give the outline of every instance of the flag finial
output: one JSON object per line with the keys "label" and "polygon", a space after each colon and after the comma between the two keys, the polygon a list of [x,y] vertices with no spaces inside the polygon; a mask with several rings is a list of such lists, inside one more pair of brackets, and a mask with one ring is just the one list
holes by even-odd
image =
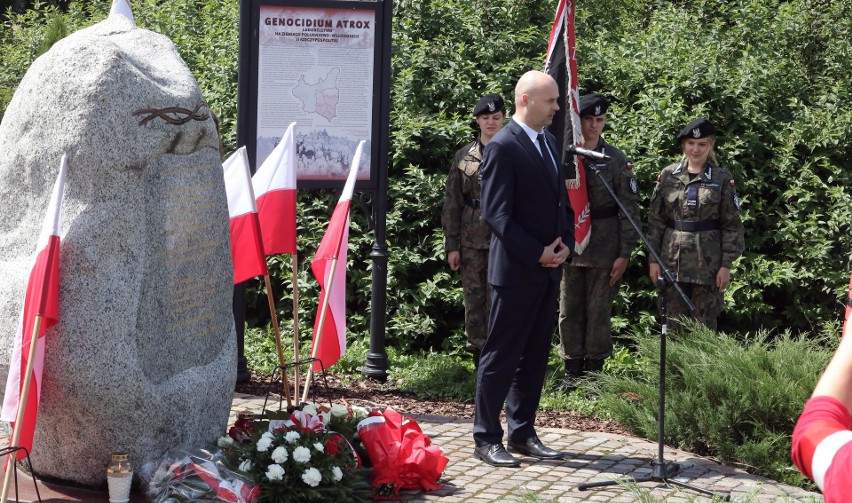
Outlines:
{"label": "flag finial", "polygon": [[122,16],[126,18],[135,25],[134,19],[130,5],[130,0],[113,0],[109,15],[111,17],[118,15]]}

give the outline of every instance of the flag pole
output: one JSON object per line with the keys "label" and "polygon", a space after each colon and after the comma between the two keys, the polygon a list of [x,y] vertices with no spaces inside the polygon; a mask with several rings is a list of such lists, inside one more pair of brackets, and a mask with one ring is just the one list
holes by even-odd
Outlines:
{"label": "flag pole", "polygon": [[[336,256],[332,261],[327,283],[325,286],[325,294],[321,308],[316,337],[313,343],[312,353],[311,358],[315,358],[319,345],[323,331],[325,318],[328,311],[329,300],[332,287],[338,259]],[[302,397],[302,402],[306,402],[313,375],[313,364],[311,364],[307,373],[304,391]]]}
{"label": "flag pole", "polygon": [[[34,319],[34,326],[30,343],[30,347],[21,396],[19,402],[16,416],[15,425],[12,438],[9,445],[12,447],[17,447],[20,440],[22,424],[28,398],[33,369],[33,363],[36,355],[38,340],[38,335],[40,331],[43,315],[37,315]],[[16,451],[13,451],[8,454],[2,492],[0,495],[0,503],[6,503],[8,499],[8,494],[14,468],[15,459],[17,455]],[[15,369],[10,368],[9,373]]]}
{"label": "flag pole", "polygon": [[280,331],[277,316],[275,304],[272,293],[271,283],[269,274],[265,274],[264,278],[272,323],[275,337],[276,347],[283,378],[282,383],[283,386],[288,408],[292,407],[292,403],[289,380],[285,368],[285,360],[282,347]]}
{"label": "flag pole", "polygon": [[[299,362],[300,358],[298,302],[298,258],[295,251],[291,254],[292,272],[293,296],[293,318],[294,328],[293,332],[294,352],[294,360]],[[300,388],[299,366],[294,364],[294,388],[297,394]]]}

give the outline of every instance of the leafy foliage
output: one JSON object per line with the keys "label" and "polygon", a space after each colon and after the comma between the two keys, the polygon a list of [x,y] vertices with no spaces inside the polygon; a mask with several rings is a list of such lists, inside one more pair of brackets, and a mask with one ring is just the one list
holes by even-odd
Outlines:
{"label": "leafy foliage", "polygon": [[[581,93],[600,91],[612,99],[606,137],[632,157],[644,202],[652,191],[658,171],[679,156],[674,134],[691,118],[703,114],[718,126],[717,157],[737,178],[746,233],[746,253],[735,265],[719,328],[733,334],[749,334],[671,351],[676,384],[704,390],[694,401],[716,404],[724,414],[707,414],[716,422],[693,431],[696,419],[689,415],[691,392],[675,397],[671,423],[678,443],[775,470],[786,454],[783,434],[826,358],[818,348],[836,328],[852,257],[849,209],[852,202],[852,75],[846,70],[852,53],[852,5],[842,1],[776,0],[604,0],[581,3],[576,18]],[[525,70],[542,67],[555,2],[548,0],[398,0],[394,2],[388,214],[388,292],[386,340],[395,378],[414,383],[417,372],[404,356],[426,351],[433,366],[413,388],[443,389],[446,396],[464,396],[469,383],[454,373],[463,365],[437,356],[462,354],[463,314],[459,277],[447,271],[439,218],[445,176],[454,151],[475,134],[469,108],[486,92],[502,92],[511,111],[513,83]],[[223,145],[228,153],[236,148],[237,46],[238,3],[232,1],[138,0],[133,3],[137,25],[163,33],[174,40],[222,124]],[[0,37],[0,114],[6,107],[20,79],[33,60],[59,37],[105,18],[110,0],[63,2],[33,2],[31,10],[6,10]],[[299,253],[294,267],[287,255],[270,259],[272,287],[284,342],[291,348],[295,329],[303,342],[312,329],[319,289],[308,268],[338,195],[332,191],[312,190],[299,193]],[[655,290],[646,277],[645,251],[637,246],[616,299],[613,326],[620,343],[637,349],[638,361],[619,354],[617,378],[635,384],[645,381],[651,404],[657,319]],[[353,209],[347,282],[347,328],[357,350],[339,364],[353,371],[362,360],[369,328],[373,241],[367,214]],[[259,335],[269,322],[265,287],[255,283],[248,288],[248,314],[250,346],[263,349],[248,355],[254,364],[273,354],[262,365],[276,365],[269,334]],[[729,393],[746,392],[744,379],[767,379],[766,394],[748,403]],[[634,407],[632,426],[655,436],[653,410]],[[735,444],[705,433],[721,431],[723,417],[737,426]],[[706,370],[706,383],[688,372],[684,362],[698,359]],[[451,390],[436,377],[447,373],[459,385]],[[798,349],[814,359],[795,358],[799,371],[787,364]],[[298,323],[293,324],[293,288],[298,292]],[[800,332],[813,339],[810,343],[787,334]],[[719,360],[726,363],[725,372],[711,371]]]}
{"label": "leafy foliage", "polygon": [[[722,164],[734,173],[742,200],[747,252],[735,265],[733,284],[726,294],[726,312],[720,320],[720,327],[734,331],[787,327],[805,331],[816,331],[822,322],[837,318],[840,297],[848,274],[852,247],[847,220],[850,203],[849,141],[852,134],[852,81],[842,62],[852,54],[848,4],[830,1],[813,10],[806,1],[759,1],[755,0],[670,2],[612,0],[592,3],[578,11],[578,57],[583,91],[603,91],[616,102],[610,113],[608,137],[634,158],[642,192],[650,193],[659,170],[679,155],[673,136],[690,118],[703,114],[722,130],[716,147]],[[618,300],[635,302],[652,310],[641,296],[622,297]],[[625,281],[635,286],[638,271],[630,270]]]}
{"label": "leafy foliage", "polygon": [[[849,223],[852,141],[852,78],[845,69],[852,51],[851,6],[839,1],[823,2],[819,9],[808,8],[807,0],[692,0],[673,2],[658,0],[606,0],[581,4],[576,16],[581,92],[601,91],[613,100],[606,136],[634,159],[642,193],[648,197],[658,170],[679,156],[673,137],[682,124],[697,115],[705,115],[719,126],[718,155],[738,179],[748,251],[736,264],[719,327],[735,332],[783,327],[812,332],[836,317],[852,256]],[[503,92],[511,109],[513,81],[527,69],[541,68],[553,11],[551,0],[403,0],[394,2],[390,176],[387,219],[389,256],[386,343],[405,351],[427,348],[455,350],[463,339],[460,279],[446,268],[439,220],[444,179],[454,151],[475,134],[469,107],[485,92]],[[170,36],[195,75],[212,109],[220,116],[225,151],[235,149],[238,2],[214,2],[139,0],[133,4],[137,25]],[[0,35],[0,110],[4,109],[27,66],[57,38],[104,18],[109,0],[36,3],[27,11],[6,10]],[[300,334],[311,330],[318,292],[305,259],[312,256],[337,197],[333,190],[300,191],[299,259],[297,269]],[[357,339],[369,332],[372,240],[367,214],[353,211],[349,266],[348,328]],[[645,251],[637,247],[616,301],[614,326],[617,336],[655,332],[655,292],[645,276]],[[288,256],[272,260],[273,288],[280,319],[292,320],[292,267]],[[249,287],[249,325],[262,326],[269,322],[263,286]]]}

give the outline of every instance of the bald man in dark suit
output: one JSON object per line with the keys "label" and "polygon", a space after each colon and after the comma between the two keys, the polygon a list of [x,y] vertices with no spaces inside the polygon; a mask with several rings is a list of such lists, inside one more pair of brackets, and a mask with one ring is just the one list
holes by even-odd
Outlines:
{"label": "bald man in dark suit", "polygon": [[561,157],[552,135],[544,130],[557,110],[558,89],[555,81],[543,72],[529,71],[520,78],[515,89],[515,113],[508,125],[492,138],[485,150],[481,170],[482,185],[481,204],[482,215],[492,231],[488,268],[488,279],[492,286],[492,301],[487,338],[481,355],[476,392],[476,412],[474,424],[475,457],[494,466],[517,467],[520,462],[503,447],[500,412],[505,402],[508,425],[508,448],[518,453],[542,459],[561,458],[561,453],[542,445],[535,432],[534,421],[542,390],[555,322],[562,264],[571,254],[565,243],[572,243],[565,178],[561,170]]}

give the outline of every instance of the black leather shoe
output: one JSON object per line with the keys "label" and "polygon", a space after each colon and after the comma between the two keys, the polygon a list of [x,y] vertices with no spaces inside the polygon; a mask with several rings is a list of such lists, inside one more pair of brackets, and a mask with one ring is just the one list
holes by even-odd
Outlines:
{"label": "black leather shoe", "polygon": [[563,454],[560,452],[545,446],[541,442],[536,435],[522,441],[509,441],[508,445],[510,449],[518,453],[540,459],[559,459],[563,458]]}
{"label": "black leather shoe", "polygon": [[490,465],[498,467],[520,467],[519,461],[506,451],[502,444],[498,443],[496,444],[485,444],[480,446],[476,446],[474,452],[474,457]]}

